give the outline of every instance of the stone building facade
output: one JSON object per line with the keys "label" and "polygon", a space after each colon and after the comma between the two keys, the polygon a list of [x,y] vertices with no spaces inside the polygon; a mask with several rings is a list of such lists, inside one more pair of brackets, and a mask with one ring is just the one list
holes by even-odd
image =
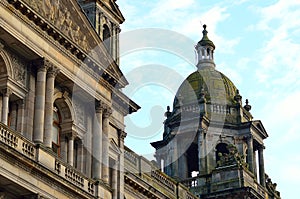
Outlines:
{"label": "stone building facade", "polygon": [[[219,167],[215,168],[213,157],[199,156],[198,163],[190,162],[185,156],[182,173],[175,172],[179,167],[174,167],[177,163],[164,159],[167,164],[163,172],[156,162],[150,161],[136,154],[124,145],[126,135],[124,117],[141,108],[121,91],[128,83],[119,67],[119,42],[120,24],[124,22],[124,18],[114,0],[0,0],[0,178],[0,199],[24,199],[43,198],[50,199],[101,198],[105,199],[142,198],[177,198],[188,199],[221,197],[209,194],[229,185],[225,183],[208,192],[202,180],[207,180],[219,182],[223,167],[228,161],[221,158]],[[228,121],[236,120],[243,123],[241,131],[245,133],[233,139],[226,135],[231,132],[229,127],[223,136],[226,144],[236,141],[239,151],[247,150],[252,157],[247,156],[247,163],[254,163],[248,168],[226,166],[233,177],[238,171],[253,183],[243,187],[255,190],[260,189],[271,196],[263,184],[263,177],[260,186],[254,175],[256,170],[253,151],[260,150],[259,157],[263,160],[262,151],[263,145],[262,141],[267,135],[260,121],[251,121],[251,115],[246,108],[239,107],[236,111],[241,115],[240,119],[228,116]],[[175,106],[172,113],[167,113],[165,139],[175,132],[168,122],[174,119]],[[201,111],[201,121],[208,125],[210,121],[209,112]],[[196,178],[189,178],[189,172],[197,169],[199,165],[201,175]],[[193,143],[187,153],[197,154],[197,144]],[[162,144],[153,144],[158,149],[157,157],[160,161],[163,157],[159,149]],[[212,53],[214,48],[210,47],[211,58],[209,63],[213,64]],[[205,143],[205,137],[199,138],[199,143]],[[220,152],[224,152],[224,146],[220,145]],[[204,94],[201,100],[208,100]],[[201,126],[201,130],[206,131],[205,126]],[[274,190],[274,198],[279,198]],[[268,183],[274,189],[274,183]],[[173,148],[173,152],[181,149]],[[260,176],[264,173],[259,169]],[[204,107],[206,103],[199,104]]]}
{"label": "stone building facade", "polygon": [[263,152],[265,148],[263,140],[269,136],[260,120],[254,120],[250,112],[251,107],[247,98],[244,107],[242,101],[242,97],[232,81],[223,74],[215,69],[214,56],[215,45],[207,36],[206,24],[204,25],[203,38],[199,41],[195,47],[197,54],[197,70],[188,76],[179,88],[174,100],[172,113],[169,106],[165,115],[163,140],[151,143],[156,149],[156,157],[158,165],[162,165],[163,171],[170,176],[190,188],[193,193],[201,198],[280,198],[280,194],[276,189],[276,184],[272,182],[265,172]]}

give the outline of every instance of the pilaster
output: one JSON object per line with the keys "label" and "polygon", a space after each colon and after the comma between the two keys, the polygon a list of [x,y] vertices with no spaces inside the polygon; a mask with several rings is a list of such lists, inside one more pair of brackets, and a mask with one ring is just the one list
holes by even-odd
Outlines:
{"label": "pilaster", "polygon": [[93,137],[92,141],[93,153],[93,178],[95,179],[99,179],[101,178],[102,170],[102,164],[101,166],[103,153],[102,148],[102,121],[103,109],[104,109],[103,105],[101,101],[96,100],[95,103],[95,114],[93,122]]}
{"label": "pilaster", "polygon": [[112,109],[110,107],[106,107],[104,110],[103,115],[103,129],[102,146],[103,152],[102,150],[103,157],[102,155],[103,160],[102,173],[102,178],[105,183],[109,183],[109,117],[110,117],[112,113]]}

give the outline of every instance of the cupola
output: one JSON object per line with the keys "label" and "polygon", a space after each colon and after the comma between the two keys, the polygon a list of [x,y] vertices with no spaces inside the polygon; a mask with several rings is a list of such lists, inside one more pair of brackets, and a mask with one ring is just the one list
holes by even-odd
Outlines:
{"label": "cupola", "polygon": [[208,31],[206,29],[207,25],[203,25],[203,29],[205,29],[202,31],[203,35],[202,39],[199,41],[195,47],[197,54],[197,65],[198,69],[202,69],[207,67],[211,67],[215,68],[214,58],[214,54],[215,46],[213,42],[209,39],[207,35]]}

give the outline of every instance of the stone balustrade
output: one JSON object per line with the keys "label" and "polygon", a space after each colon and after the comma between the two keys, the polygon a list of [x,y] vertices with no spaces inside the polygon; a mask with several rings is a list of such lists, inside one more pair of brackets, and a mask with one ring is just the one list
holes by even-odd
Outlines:
{"label": "stone balustrade", "polygon": [[211,112],[221,114],[231,114],[231,110],[229,106],[220,104],[210,104],[211,110]]}
{"label": "stone balustrade", "polygon": [[160,171],[152,170],[151,172],[151,176],[165,186],[170,190],[173,192],[175,192],[175,186],[176,184],[172,181],[168,178],[170,177],[168,177],[161,172]]}
{"label": "stone balustrade", "polygon": [[212,192],[216,192],[228,189],[229,188],[233,189],[246,188],[254,190],[257,193],[263,198],[265,198],[266,192],[265,188],[260,185],[255,179],[252,173],[247,170],[243,168],[239,168],[233,165],[232,166],[228,166],[225,170],[221,169],[217,169],[213,170],[212,175],[202,175],[193,177],[180,182],[191,190],[193,190],[198,194],[208,194]]}
{"label": "stone balustrade", "polygon": [[77,188],[79,188],[87,193],[91,195],[96,196],[96,182],[92,179],[88,178],[83,174],[78,171],[73,167],[59,159],[47,148],[41,145],[37,144],[37,145],[32,142],[24,137],[19,133],[12,130],[5,125],[0,122],[0,142],[34,161],[39,163],[42,166],[62,177],[62,178],[66,180]]}
{"label": "stone balustrade", "polygon": [[[177,182],[173,179],[164,173],[152,162],[143,157],[138,155],[129,149],[130,148],[125,147],[124,155],[125,163],[125,177],[130,178],[134,175],[134,178],[138,181],[142,182],[139,184],[147,183],[147,186],[143,189],[152,190],[148,186],[153,187],[153,190],[161,190],[160,197],[164,198],[178,198],[187,199],[196,199],[197,197],[192,194],[183,184]],[[137,187],[136,183],[132,183],[136,185]],[[142,189],[141,187],[137,189]]]}
{"label": "stone balustrade", "polygon": [[129,163],[131,163],[136,166],[137,164],[137,159],[136,155],[135,155],[131,152],[125,150],[124,153],[124,157],[127,161],[128,160]]}
{"label": "stone balustrade", "polygon": [[35,145],[30,141],[24,137],[20,134],[10,129],[5,125],[1,123],[0,124],[0,142],[4,143],[4,144],[9,146],[13,148],[17,151],[32,159],[35,159]]}
{"label": "stone balustrade", "polygon": [[74,185],[84,190],[93,195],[95,194],[95,188],[94,184],[95,184],[94,180],[88,178],[84,176],[85,175],[79,172],[75,169],[69,165],[60,160],[56,159],[55,161],[54,168],[58,175],[62,176],[63,178],[67,180]]}

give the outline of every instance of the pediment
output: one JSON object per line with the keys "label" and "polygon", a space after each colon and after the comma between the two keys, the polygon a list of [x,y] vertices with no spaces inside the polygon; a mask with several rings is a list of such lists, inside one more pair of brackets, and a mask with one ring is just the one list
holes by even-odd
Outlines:
{"label": "pediment", "polygon": [[112,149],[112,151],[119,155],[120,153],[121,155],[121,152],[118,145],[117,144],[114,139],[110,139],[110,149]]}
{"label": "pediment", "polygon": [[260,120],[256,120],[251,123],[255,126],[255,127],[260,133],[263,137],[263,138],[267,138],[268,136],[267,132],[264,127],[261,121]]}
{"label": "pediment", "polygon": [[[84,12],[76,0],[10,0],[9,2],[12,4],[31,20],[33,21],[63,46],[74,54],[85,63],[91,67],[95,72],[101,75],[108,76],[105,78],[111,84],[116,85],[118,81],[121,88],[128,84],[117,64],[108,53],[101,39],[96,32],[87,18]],[[28,10],[23,12],[24,8],[19,5],[25,5],[29,7],[31,11],[29,12]],[[111,5],[115,8],[115,3],[112,1]]]}
{"label": "pediment", "polygon": [[111,11],[113,15],[119,19],[119,22],[123,22],[125,20],[117,4],[116,5],[116,0],[104,0],[101,2],[103,6],[104,5],[109,11],[110,9],[110,13]]}

